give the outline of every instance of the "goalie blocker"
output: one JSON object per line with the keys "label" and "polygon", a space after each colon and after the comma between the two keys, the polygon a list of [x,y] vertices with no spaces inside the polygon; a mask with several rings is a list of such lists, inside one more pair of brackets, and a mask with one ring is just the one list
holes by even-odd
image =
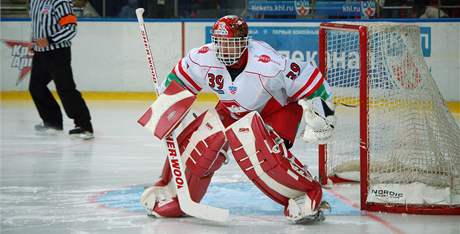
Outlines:
{"label": "goalie blocker", "polygon": [[197,97],[176,82],[177,81],[172,81],[170,84],[151,106],[147,110],[138,121],[138,123],[150,130],[160,140],[172,132],[187,114],[196,98]]}

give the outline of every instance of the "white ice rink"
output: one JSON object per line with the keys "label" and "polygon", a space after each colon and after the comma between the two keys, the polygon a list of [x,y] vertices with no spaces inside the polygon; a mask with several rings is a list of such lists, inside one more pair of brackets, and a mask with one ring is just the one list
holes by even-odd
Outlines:
{"label": "white ice rink", "polygon": [[[39,136],[33,130],[33,126],[41,121],[31,101],[1,101],[1,174],[0,183],[1,233],[41,233],[45,234],[64,233],[157,233],[161,234],[242,233],[431,233],[439,234],[448,233],[460,234],[460,216],[431,216],[373,213],[363,213],[358,210],[358,186],[344,185],[325,192],[325,197],[333,206],[324,223],[308,226],[288,224],[283,217],[281,207],[269,200],[248,181],[234,161],[223,167],[217,172],[203,202],[231,210],[231,220],[225,224],[218,224],[191,218],[169,219],[157,219],[146,216],[138,201],[142,189],[154,181],[160,174],[165,158],[161,153],[160,144],[144,129],[135,122],[150,103],[146,101],[92,101],[88,102],[92,115],[96,138],[90,141],[72,139],[66,134],[55,136]],[[313,174],[317,174],[317,163],[316,150],[297,141],[293,151],[304,163],[308,164]],[[72,122],[65,117],[65,130],[73,127]],[[210,104],[202,104],[195,109],[202,109]]]}

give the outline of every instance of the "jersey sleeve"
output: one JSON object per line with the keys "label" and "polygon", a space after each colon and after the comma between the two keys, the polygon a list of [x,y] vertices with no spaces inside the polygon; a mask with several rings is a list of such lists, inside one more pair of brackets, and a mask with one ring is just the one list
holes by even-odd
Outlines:
{"label": "jersey sleeve", "polygon": [[332,93],[330,87],[318,68],[310,63],[300,62],[294,61],[287,58],[286,68],[283,72],[286,89],[287,94],[291,101],[296,101],[304,98],[309,99],[316,97],[320,97],[324,100],[328,100],[332,98]]}
{"label": "jersey sleeve", "polygon": [[200,77],[199,72],[199,68],[197,68],[195,64],[190,60],[190,53],[181,59],[179,61],[174,67],[164,80],[160,87],[160,93],[162,93],[166,88],[173,80],[177,82],[188,90],[195,95],[201,91],[203,86],[203,81],[199,79]]}
{"label": "jersey sleeve", "polygon": [[70,41],[76,34],[77,18],[73,12],[72,7],[72,2],[69,0],[63,0],[59,1],[54,1],[54,8],[53,12],[54,16],[58,19],[59,29],[55,34],[49,35],[47,39],[51,43],[59,43],[63,41]]}

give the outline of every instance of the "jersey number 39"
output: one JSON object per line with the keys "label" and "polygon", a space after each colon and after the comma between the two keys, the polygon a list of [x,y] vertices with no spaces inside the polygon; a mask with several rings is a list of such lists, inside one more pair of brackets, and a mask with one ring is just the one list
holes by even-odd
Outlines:
{"label": "jersey number 39", "polygon": [[223,89],[223,76],[221,75],[217,75],[217,76],[211,73],[208,73],[208,80],[209,80],[208,84],[212,89],[216,88],[219,89]]}
{"label": "jersey number 39", "polygon": [[290,68],[291,72],[290,70],[286,75],[286,77],[292,80],[296,79],[299,74],[300,74],[300,70],[301,70],[299,65],[295,63],[291,63]]}

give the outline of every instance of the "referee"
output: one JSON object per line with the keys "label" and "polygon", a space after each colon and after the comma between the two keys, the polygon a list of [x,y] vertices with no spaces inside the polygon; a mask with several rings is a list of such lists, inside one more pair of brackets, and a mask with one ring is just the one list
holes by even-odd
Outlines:
{"label": "referee", "polygon": [[62,132],[63,128],[63,119],[60,107],[48,88],[47,85],[53,80],[67,116],[74,120],[75,128],[69,131],[69,134],[83,139],[90,139],[94,137],[90,114],[87,106],[79,91],[77,90],[73,77],[71,65],[71,39],[76,35],[77,19],[72,10],[72,4],[71,0],[31,0],[30,5],[30,13],[32,25],[32,37],[34,54],[32,63],[32,67],[29,90],[43,123],[35,126],[35,130],[40,133],[51,134]]}

